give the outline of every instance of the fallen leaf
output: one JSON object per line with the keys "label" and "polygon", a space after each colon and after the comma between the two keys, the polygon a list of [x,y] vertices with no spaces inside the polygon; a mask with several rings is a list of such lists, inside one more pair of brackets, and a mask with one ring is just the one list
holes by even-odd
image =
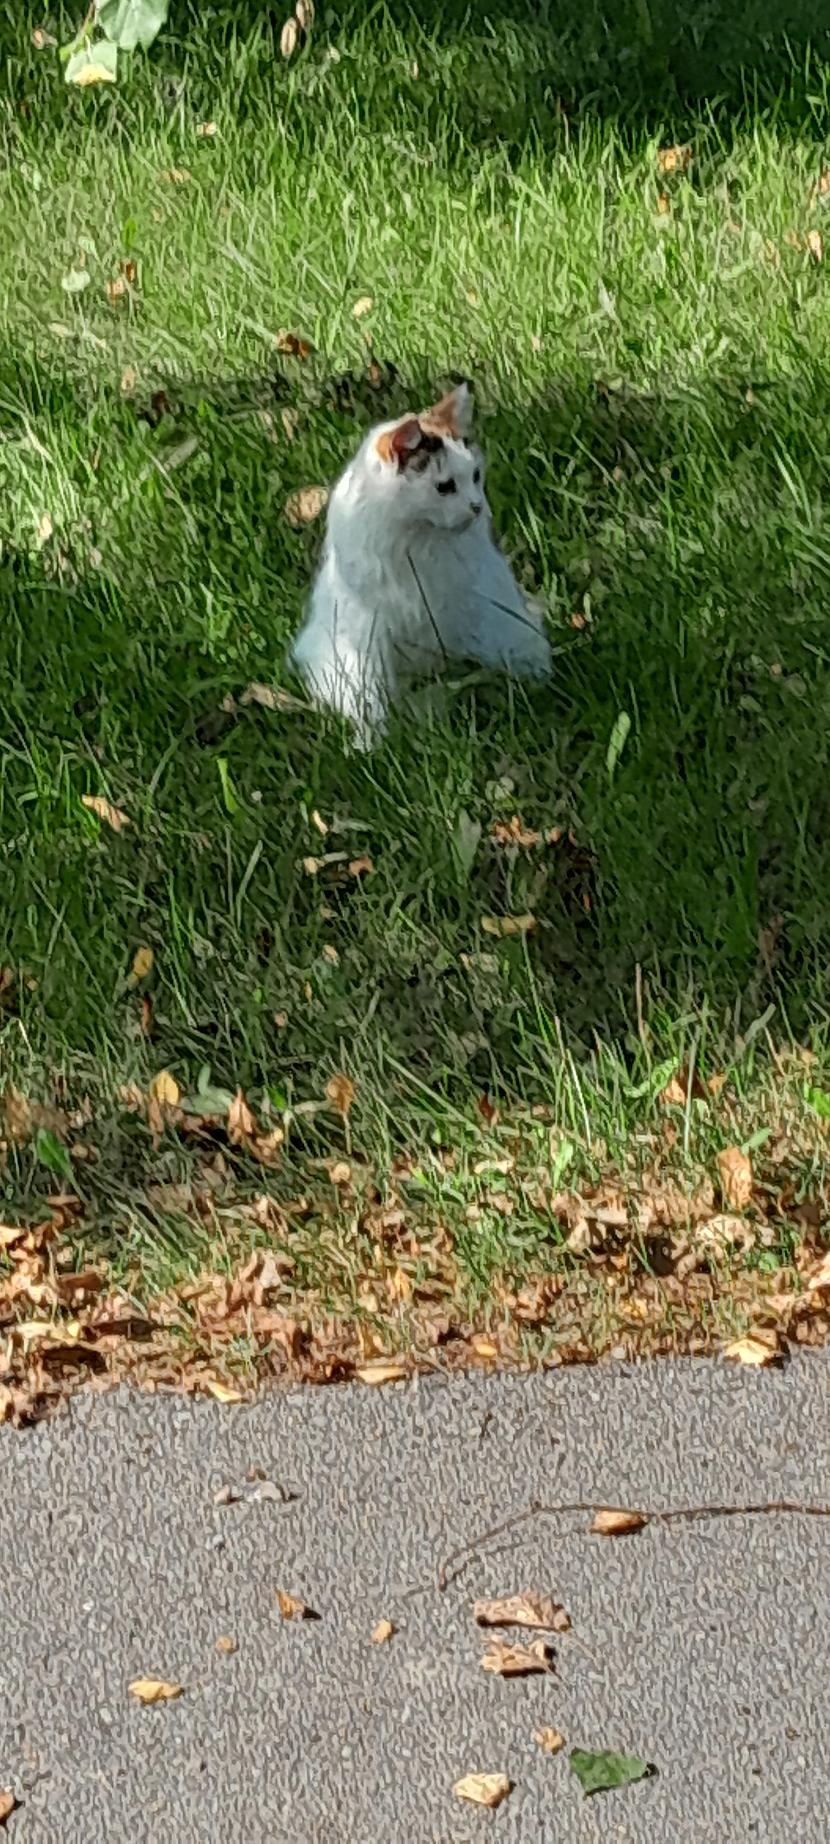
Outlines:
{"label": "fallen leaf", "polygon": [[312,855],[308,855],[303,858],[302,865],[305,874],[309,876],[316,876],[324,866],[325,861]]}
{"label": "fallen leaf", "polygon": [[52,520],[48,512],[44,512],[41,516],[38,523],[37,532],[38,543],[42,546],[52,537],[54,528]]}
{"label": "fallen leaf", "polygon": [[287,60],[291,58],[295,51],[299,42],[300,28],[297,19],[291,16],[284,23],[280,37],[280,49],[282,57]]}
{"label": "fallen leaf", "polygon": [[102,796],[82,795],[81,804],[117,833],[130,824],[130,820],[126,813],[114,806]]}
{"label": "fallen leaf", "polygon": [[163,1069],[152,1078],[148,1090],[148,1096],[150,1100],[155,1102],[159,1108],[175,1108],[179,1104],[181,1093],[178,1083],[168,1070]]}
{"label": "fallen leaf", "polygon": [[228,1110],[227,1129],[229,1142],[233,1145],[240,1145],[257,1134],[257,1123],[246,1101],[242,1090],[238,1088]]}
{"label": "fallen leaf", "polygon": [[8,1225],[0,1224],[0,1249],[8,1248],[28,1234],[27,1226],[23,1224],[17,1225]]}
{"label": "fallen leaf", "polygon": [[315,11],[314,0],[296,0],[295,15],[302,30],[306,32],[310,31],[315,18]]}
{"label": "fallen leaf", "polygon": [[816,229],[812,229],[808,231],[806,239],[807,249],[814,260],[818,263],[822,262],[824,253],[823,240],[820,231]]}
{"label": "fallen leaf", "polygon": [[658,195],[657,204],[658,214],[665,217],[671,213],[671,201],[668,193],[662,190]]}
{"label": "fallen leaf", "polygon": [[236,1641],[231,1635],[223,1634],[218,1637],[216,1641],[216,1650],[222,1654],[229,1655],[235,1652],[236,1648]]}
{"label": "fallen leaf", "polygon": [[152,970],[154,962],[154,953],[151,947],[143,945],[136,950],[132,966],[132,980],[137,983],[146,978]]}
{"label": "fallen leaf", "polygon": [[162,172],[160,177],[169,183],[174,185],[179,186],[189,183],[192,178],[191,172],[187,168],[172,167]]}
{"label": "fallen leaf", "polygon": [[723,1354],[725,1358],[745,1366],[761,1368],[770,1366],[780,1359],[782,1352],[776,1333],[767,1337],[755,1331],[726,1345]]}
{"label": "fallen leaf", "polygon": [[590,1528],[592,1533],[608,1536],[616,1536],[633,1533],[645,1527],[648,1521],[647,1516],[638,1511],[618,1508],[601,1508],[595,1514]]}
{"label": "fallen leaf", "polygon": [[244,1393],[228,1385],[219,1379],[211,1376],[203,1378],[203,1385],[206,1391],[217,1401],[222,1404],[236,1404],[245,1401]]}
{"label": "fallen leaf", "polygon": [[456,1797],[474,1804],[493,1809],[497,1808],[512,1790],[512,1782],[504,1773],[473,1773],[463,1777],[454,1784],[453,1791]]}
{"label": "fallen leaf", "polygon": [[265,683],[253,682],[242,693],[239,701],[241,705],[249,705],[253,703],[270,710],[279,709],[279,700],[277,691]]}
{"label": "fallen leaf", "polygon": [[334,1161],[329,1170],[329,1176],[332,1183],[336,1186],[346,1185],[350,1183],[352,1174],[350,1164],[345,1161]]}
{"label": "fallen leaf", "polygon": [[281,1616],[286,1621],[314,1619],[319,1618],[308,1605],[301,1599],[280,1589],[275,1592]]}
{"label": "fallen leaf", "polygon": [[559,1731],[552,1727],[544,1727],[534,1733],[534,1739],[545,1752],[551,1755],[558,1753],[565,1744],[565,1738]]}
{"label": "fallen leaf", "polygon": [[328,503],[328,491],[323,485],[310,485],[291,492],[286,499],[284,510],[287,521],[294,529],[298,529],[316,519]]}
{"label": "fallen leaf", "polygon": [[196,125],[195,132],[197,138],[207,139],[211,139],[216,136],[218,131],[216,122],[210,121],[204,121]]}
{"label": "fallen leaf", "polygon": [[5,1825],[5,1821],[14,1811],[18,1803],[14,1794],[10,1788],[0,1789],[0,1825]]}
{"label": "fallen leaf", "polygon": [[745,1208],[751,1200],[753,1188],[753,1174],[751,1162],[746,1153],[736,1146],[732,1146],[721,1151],[717,1160],[721,1191],[724,1202],[730,1210],[739,1211]]}
{"label": "fallen leaf", "polygon": [[657,155],[657,162],[658,170],[665,175],[677,172],[685,173],[688,169],[692,159],[692,147],[688,144],[676,144],[661,148]]}
{"label": "fallen leaf", "polygon": [[287,355],[305,360],[310,356],[313,349],[310,341],[306,340],[292,331],[280,329],[275,336],[274,343],[276,350]]}
{"label": "fallen leaf", "polygon": [[406,1379],[407,1369],[401,1364],[396,1362],[383,1360],[370,1363],[355,1369],[355,1376],[362,1382],[368,1385],[377,1386]]}
{"label": "fallen leaf", "polygon": [[129,1693],[144,1705],[149,1705],[178,1698],[182,1693],[183,1688],[180,1684],[154,1678],[137,1678],[129,1684]]}
{"label": "fallen leaf", "polygon": [[605,1790],[634,1783],[653,1774],[654,1770],[647,1762],[639,1757],[607,1751],[596,1752],[573,1748],[569,1758],[570,1764],[578,1779],[586,1796]]}
{"label": "fallen leaf", "polygon": [[42,50],[48,48],[54,48],[57,44],[57,39],[46,29],[42,27],[37,27],[32,30],[31,38],[33,46],[37,50]]}
{"label": "fallen leaf", "polygon": [[280,418],[287,441],[294,441],[299,423],[299,412],[291,406],[283,406],[280,411]]}
{"label": "fallen leaf", "polygon": [[327,823],[316,808],[310,815],[311,823],[323,838],[328,834],[329,828]]}
{"label": "fallen leaf", "polygon": [[482,918],[481,925],[483,932],[493,936],[506,937],[527,934],[536,928],[536,917],[530,913],[517,916],[486,916]]}
{"label": "fallen leaf", "polygon": [[570,1618],[562,1605],[557,1603],[549,1596],[532,1593],[525,1593],[502,1598],[477,1600],[473,1605],[473,1617],[480,1626],[503,1626],[514,1625],[546,1631],[560,1632],[567,1631],[570,1626]]}
{"label": "fallen leaf", "polygon": [[4,1131],[7,1137],[15,1141],[22,1142],[28,1139],[32,1131],[33,1121],[31,1105],[26,1097],[10,1083],[3,1092],[1,1105]]}
{"label": "fallen leaf", "polygon": [[372,309],[374,304],[372,297],[364,296],[358,299],[355,303],[352,311],[355,318],[361,318],[368,314]]}
{"label": "fallen leaf", "polygon": [[737,1245],[745,1254],[755,1244],[755,1232],[743,1217],[725,1214],[716,1214],[698,1227],[695,1239],[703,1248],[710,1249],[716,1256],[725,1257],[732,1253]]}
{"label": "fallen leaf", "polygon": [[384,1618],[379,1621],[372,1631],[370,1638],[371,1644],[380,1645],[387,1643],[394,1635],[397,1629],[391,1620]]}
{"label": "fallen leaf", "polygon": [[358,878],[362,876],[371,874],[374,870],[374,866],[370,857],[364,855],[348,862],[348,870],[350,875]]}
{"label": "fallen leaf", "polygon": [[659,1098],[662,1104],[668,1106],[680,1106],[685,1108],[687,1099],[687,1091],[677,1075],[673,1075],[662,1091]]}
{"label": "fallen leaf", "polygon": [[123,275],[106,281],[106,294],[111,305],[116,305],[118,301],[127,295],[127,283]]}
{"label": "fallen leaf", "polygon": [[499,1347],[492,1339],[482,1334],[474,1334],[470,1340],[470,1349],[473,1354],[484,1361],[497,1361],[500,1355]]}
{"label": "fallen leaf", "polygon": [[351,1079],[344,1072],[337,1072],[329,1080],[326,1086],[326,1097],[330,1104],[345,1120],[348,1116],[355,1098],[355,1087]]}
{"label": "fallen leaf", "polygon": [[511,1645],[497,1638],[490,1642],[490,1648],[480,1660],[483,1671],[505,1677],[524,1676],[536,1673],[545,1673],[551,1670],[550,1646],[541,1638],[525,1646],[516,1644]]}
{"label": "fallen leaf", "polygon": [[240,1494],[236,1492],[232,1486],[226,1483],[218,1488],[213,1495],[213,1502],[216,1507],[225,1507],[238,1502],[240,1498]]}
{"label": "fallen leaf", "polygon": [[[828,1251],[815,1269],[812,1270],[807,1281],[807,1292],[813,1292],[830,1287],[830,1251]],[[0,1227],[0,1241],[4,1232]]]}
{"label": "fallen leaf", "polygon": [[135,367],[131,365],[127,365],[123,370],[120,381],[120,390],[123,395],[129,395],[135,388],[137,381],[137,372]]}

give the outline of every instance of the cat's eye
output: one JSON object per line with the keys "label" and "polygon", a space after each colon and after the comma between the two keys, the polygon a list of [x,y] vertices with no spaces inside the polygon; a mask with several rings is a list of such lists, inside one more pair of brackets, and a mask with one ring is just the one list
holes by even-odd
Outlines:
{"label": "cat's eye", "polygon": [[456,482],[452,479],[445,481],[436,483],[436,488],[439,494],[446,495],[455,494],[457,490]]}
{"label": "cat's eye", "polygon": [[481,470],[477,467],[474,472],[473,477],[473,483],[477,485],[480,483],[481,477]]}

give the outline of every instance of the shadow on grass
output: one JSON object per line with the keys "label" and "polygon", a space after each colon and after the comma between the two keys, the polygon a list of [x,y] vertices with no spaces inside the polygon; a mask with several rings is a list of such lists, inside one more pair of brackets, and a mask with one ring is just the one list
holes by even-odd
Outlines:
{"label": "shadow on grass", "polygon": [[[5,554],[0,575],[4,712],[0,961],[10,965],[28,1037],[49,1060],[105,1055],[112,1068],[210,1065],[214,1080],[320,1094],[326,1070],[345,1060],[414,1074],[422,1082],[539,1093],[556,1056],[557,1019],[574,1042],[633,1039],[638,968],[652,1016],[682,1034],[700,1014],[745,1024],[774,1002],[780,1027],[802,1032],[824,1015],[830,959],[830,725],[828,461],[814,434],[828,425],[830,382],[820,374],[799,382],[701,378],[687,390],[642,394],[559,383],[531,404],[491,399],[484,434],[496,520],[528,585],[548,592],[557,667],[553,688],[528,696],[500,682],[457,686],[441,719],[396,735],[369,761],[345,754],[337,730],[313,714],[240,705],[248,681],[274,681],[313,566],[317,532],[292,532],[274,510],[308,472],[301,440],[284,451],[276,498],[263,392],[281,401],[282,380],[181,385],[151,427],[120,398],[108,407],[113,443],[140,442],[142,466],[114,527],[120,543],[94,564],[82,530],[75,551]],[[355,426],[430,397],[435,378],[315,381],[312,425],[338,424],[347,454]],[[27,388],[50,414],[82,427],[89,410],[80,385],[31,373]],[[143,1040],[127,973],[138,943],[155,948],[153,1036]],[[482,935],[482,917],[530,912],[538,919],[529,944]],[[557,843],[510,849],[491,835],[512,814],[537,831],[562,830]],[[115,836],[81,809],[82,792],[104,793],[133,823]],[[609,766],[609,741],[621,712],[632,726],[619,762]],[[6,404],[25,376],[26,358],[7,358]],[[202,444],[185,466],[170,468],[170,457],[190,435]],[[541,584],[533,519],[555,568]],[[342,856],[312,875],[303,862],[330,849]],[[323,845],[309,817],[316,808],[334,828]],[[350,875],[349,859],[366,855],[373,871]]]}

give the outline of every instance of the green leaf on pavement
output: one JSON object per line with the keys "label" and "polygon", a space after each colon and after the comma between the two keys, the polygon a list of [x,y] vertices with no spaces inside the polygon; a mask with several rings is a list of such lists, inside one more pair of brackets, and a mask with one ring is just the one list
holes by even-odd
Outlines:
{"label": "green leaf on pavement", "polygon": [[569,1757],[571,1766],[578,1778],[586,1796],[605,1790],[633,1783],[654,1773],[651,1765],[639,1757],[608,1751],[596,1752],[573,1748]]}
{"label": "green leaf on pavement", "polygon": [[70,1157],[66,1148],[52,1131],[40,1128],[37,1133],[34,1150],[39,1163],[52,1172],[72,1182],[74,1175]]}
{"label": "green leaf on pavement", "polygon": [[97,12],[97,22],[110,40],[123,51],[132,51],[138,46],[145,50],[150,46],[167,19],[169,0],[99,0]]}
{"label": "green leaf on pavement", "polygon": [[66,64],[65,79],[67,83],[80,87],[89,87],[104,83],[116,82],[118,50],[115,44],[103,39],[93,44],[85,43],[71,52]]}

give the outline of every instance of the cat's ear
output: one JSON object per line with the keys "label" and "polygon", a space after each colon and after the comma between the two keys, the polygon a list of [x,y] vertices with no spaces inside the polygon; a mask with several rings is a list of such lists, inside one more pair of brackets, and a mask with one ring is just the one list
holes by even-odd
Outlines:
{"label": "cat's ear", "polygon": [[422,428],[418,418],[410,415],[392,428],[381,433],[376,439],[375,450],[383,462],[396,464],[401,468],[405,467],[407,460],[421,445],[423,438]]}
{"label": "cat's ear", "polygon": [[457,440],[467,438],[472,425],[472,404],[469,384],[463,382],[435,405],[420,414],[420,425],[430,433]]}

